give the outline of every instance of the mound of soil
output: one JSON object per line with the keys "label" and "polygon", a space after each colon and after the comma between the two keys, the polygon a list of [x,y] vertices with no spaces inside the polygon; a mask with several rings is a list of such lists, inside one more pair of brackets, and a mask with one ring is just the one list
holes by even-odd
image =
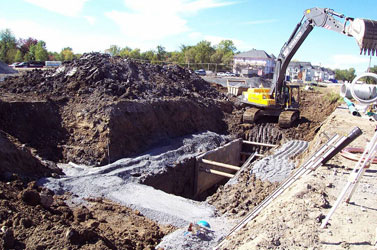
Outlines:
{"label": "mound of soil", "polygon": [[47,176],[51,176],[53,173],[58,174],[62,172],[52,163],[42,162],[38,159],[34,157],[27,147],[23,145],[17,147],[17,140],[0,130],[0,180],[10,180],[18,176],[26,180],[35,180],[39,178]]}
{"label": "mound of soil", "polygon": [[209,130],[218,133],[227,133],[227,124],[223,121],[224,115],[223,111],[232,112],[232,104],[228,102],[226,96],[220,93],[208,83],[189,70],[176,66],[165,67],[111,57],[105,54],[90,53],[70,62],[66,62],[55,70],[32,70],[18,77],[8,78],[0,87],[2,91],[0,107],[0,128],[37,150],[38,154],[47,159],[57,161],[72,161],[92,165],[102,165],[122,158],[136,155],[170,138]]}
{"label": "mound of soil", "polygon": [[86,207],[69,208],[66,204],[63,197],[54,196],[51,191],[36,186],[34,181],[27,185],[18,180],[7,183],[0,182],[0,221],[1,225],[0,238],[0,249],[7,249],[122,249],[153,249],[164,235],[170,232],[173,228],[161,227],[154,222],[144,217],[137,211],[101,200],[90,201]]}
{"label": "mound of soil", "polygon": [[17,73],[17,71],[10,67],[6,64],[0,61],[0,74],[13,74]]}

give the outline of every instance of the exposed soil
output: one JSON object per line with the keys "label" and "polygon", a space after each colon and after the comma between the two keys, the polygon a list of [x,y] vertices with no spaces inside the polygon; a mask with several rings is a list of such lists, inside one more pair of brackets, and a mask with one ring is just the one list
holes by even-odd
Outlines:
{"label": "exposed soil", "polygon": [[[377,226],[376,199],[376,166],[374,163],[361,179],[360,183],[351,199],[352,203],[348,205],[342,202],[331,218],[330,223],[325,229],[320,229],[321,222],[326,216],[350,178],[350,174],[356,163],[337,154],[326,166],[321,167],[312,174],[304,176],[295,183],[254,219],[249,222],[246,226],[231,237],[229,242],[222,247],[222,249],[376,249],[376,230]],[[336,109],[325,121],[312,142],[306,155],[310,156],[328,139],[324,134],[331,136],[335,133],[342,135],[348,134],[354,126],[358,126],[364,133],[349,146],[365,147],[372,137],[374,132],[375,124],[367,119],[353,116],[349,113],[347,108]]]}
{"label": "exposed soil", "polygon": [[2,227],[0,234],[0,245],[2,249],[153,249],[164,235],[170,232],[173,228],[159,226],[154,222],[144,217],[137,211],[103,200],[97,200],[89,201],[86,207],[69,208],[64,201],[64,196],[55,196],[50,191],[36,186],[34,182],[26,184],[19,180],[9,182],[0,182],[1,191],[0,196],[0,219]]}
{"label": "exposed soil", "polygon": [[[241,124],[243,108],[224,93],[222,88],[212,86],[190,71],[178,66],[163,67],[158,65],[146,64],[91,52],[72,62],[66,62],[56,70],[37,70],[29,71],[18,77],[10,77],[0,85],[0,191],[0,246],[4,248],[29,249],[146,249],[155,247],[162,237],[173,229],[159,225],[143,216],[137,211],[103,200],[88,200],[86,205],[74,208],[67,206],[65,200],[69,196],[56,196],[48,190],[37,186],[32,181],[44,176],[56,176],[61,173],[53,162],[72,162],[92,165],[103,165],[125,157],[135,156],[172,138],[208,130],[223,134],[227,133],[250,140],[274,144],[280,144],[289,139],[312,140],[322,122],[337,106],[322,92],[302,92],[301,119],[292,129],[281,129],[272,121],[268,123]],[[237,218],[244,215],[267,196],[278,185],[260,181],[244,172],[237,184],[220,188],[208,201],[217,207],[218,211]],[[314,195],[321,207],[324,195],[320,192]],[[183,185],[177,185],[182,190],[167,190],[172,193],[185,193]],[[161,186],[165,183],[156,183],[150,178],[151,185]],[[261,148],[260,153],[266,152],[267,148]]]}
{"label": "exposed soil", "polygon": [[218,92],[202,79],[192,72],[178,66],[164,67],[157,65],[140,63],[97,53],[84,54],[80,59],[65,63],[56,70],[38,70],[28,71],[19,77],[11,77],[1,84],[0,128],[36,150],[38,154],[49,160],[66,162],[71,161],[93,165],[102,165],[125,157],[137,155],[165,139],[208,130],[225,134],[227,126],[223,119],[223,111],[232,112],[232,104],[228,102],[226,96]]}

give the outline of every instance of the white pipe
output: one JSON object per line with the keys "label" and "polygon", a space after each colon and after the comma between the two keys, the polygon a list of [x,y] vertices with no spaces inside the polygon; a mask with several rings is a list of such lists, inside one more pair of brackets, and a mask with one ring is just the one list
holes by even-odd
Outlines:
{"label": "white pipe", "polygon": [[[375,79],[376,82],[377,80],[377,74],[371,73],[367,72],[369,73],[364,73],[358,76],[352,81],[351,88],[350,87],[351,91],[352,97],[361,103],[368,104],[370,104],[376,102],[377,100],[376,88],[374,88],[374,94],[368,97],[368,96],[365,97],[357,94],[356,87],[357,86],[356,82],[360,79],[364,77],[370,77]],[[369,86],[367,84],[363,84],[365,86]],[[369,85],[372,86],[377,86],[375,85]]]}
{"label": "white pipe", "polygon": [[[355,84],[354,87],[355,94],[359,97],[365,100],[367,100],[373,98],[377,96],[377,85],[365,84]],[[352,91],[351,92],[352,84],[347,83],[342,85],[340,90],[340,94],[342,97],[353,98]]]}

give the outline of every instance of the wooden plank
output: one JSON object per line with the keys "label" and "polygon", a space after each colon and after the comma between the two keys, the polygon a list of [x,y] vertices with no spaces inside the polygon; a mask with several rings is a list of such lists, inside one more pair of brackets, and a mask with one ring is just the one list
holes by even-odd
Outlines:
{"label": "wooden plank", "polygon": [[231,178],[235,175],[227,173],[216,170],[211,169],[207,168],[203,168],[203,169],[200,170],[207,173],[209,173],[225,177]]}
{"label": "wooden plank", "polygon": [[243,140],[243,143],[257,146],[273,147],[277,147],[279,145],[276,145],[264,143],[255,142],[251,141]]}
{"label": "wooden plank", "polygon": [[202,162],[206,164],[212,165],[225,168],[235,170],[237,171],[241,168],[239,167],[234,165],[228,164],[223,163],[210,160],[204,159],[202,159]]}

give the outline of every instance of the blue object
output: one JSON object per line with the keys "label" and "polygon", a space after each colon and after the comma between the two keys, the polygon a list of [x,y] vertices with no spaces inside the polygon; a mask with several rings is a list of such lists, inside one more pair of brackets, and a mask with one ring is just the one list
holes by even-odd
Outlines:
{"label": "blue object", "polygon": [[201,220],[197,222],[197,225],[204,227],[211,228],[209,223],[208,222],[204,220]]}

